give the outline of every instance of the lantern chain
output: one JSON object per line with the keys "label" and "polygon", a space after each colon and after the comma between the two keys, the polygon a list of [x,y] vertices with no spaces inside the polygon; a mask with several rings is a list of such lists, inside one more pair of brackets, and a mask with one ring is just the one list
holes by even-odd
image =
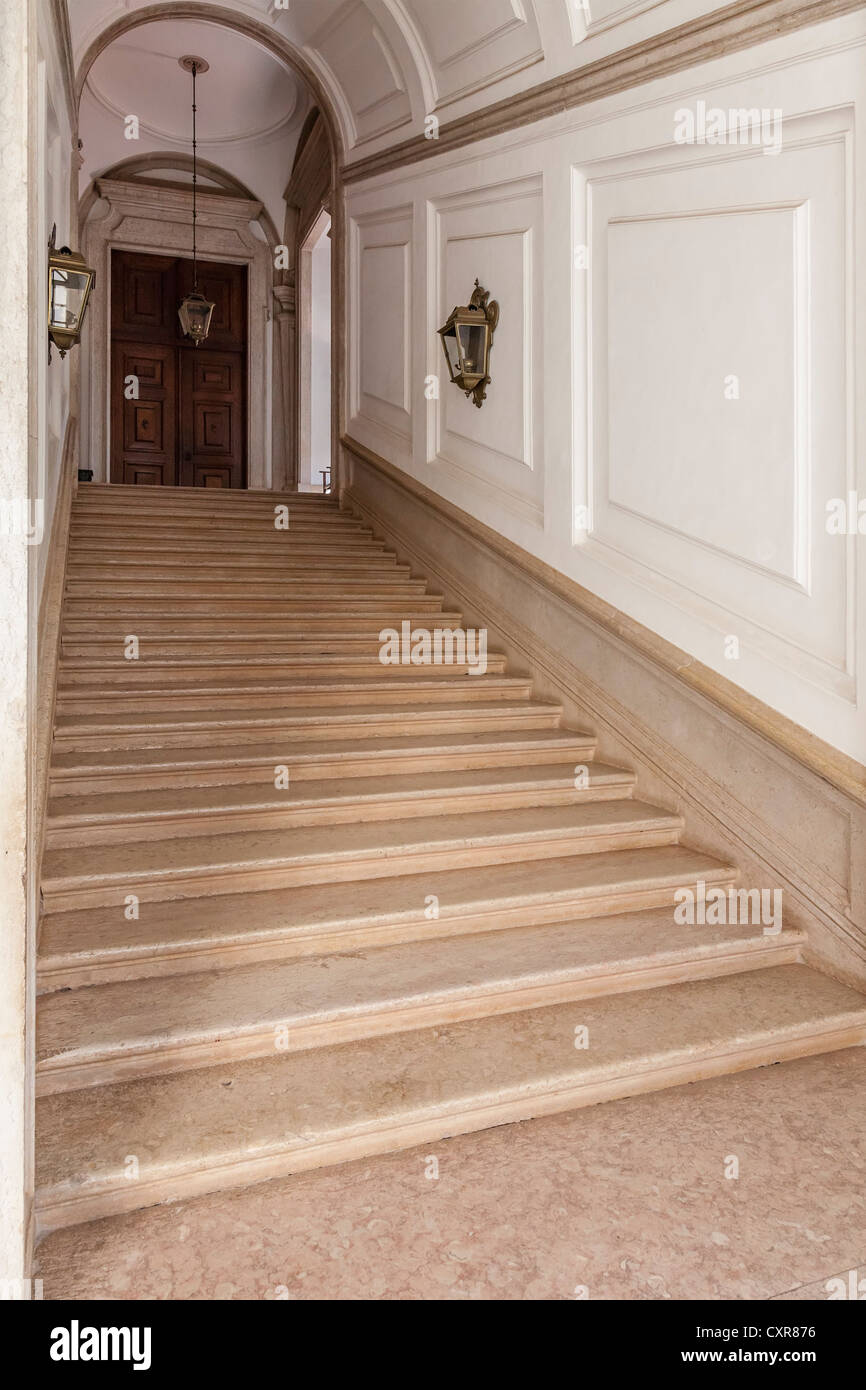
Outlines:
{"label": "lantern chain", "polygon": [[193,173],[192,177],[193,189],[192,239],[193,243],[193,274],[194,278],[193,291],[197,292],[197,189],[197,142],[196,119],[197,108],[196,99],[196,86],[197,66],[194,61],[191,68],[193,85],[192,120],[193,150]]}

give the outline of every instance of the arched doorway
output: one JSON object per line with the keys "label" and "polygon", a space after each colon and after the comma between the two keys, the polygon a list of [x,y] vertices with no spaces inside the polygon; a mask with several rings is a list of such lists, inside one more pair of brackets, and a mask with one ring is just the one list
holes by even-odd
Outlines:
{"label": "arched doorway", "polygon": [[[241,181],[232,169],[204,156],[200,165],[199,195],[205,206],[224,196],[240,214],[242,201],[261,203],[245,226],[226,227],[224,207],[211,221],[221,234],[233,230],[235,244],[227,247],[225,235],[208,240],[206,219],[199,221],[200,255],[246,273],[249,308],[247,341],[231,345],[249,354],[243,394],[249,405],[248,418],[240,423],[246,434],[245,460],[223,470],[243,486],[294,489],[299,481],[299,421],[301,354],[295,315],[299,299],[308,293],[302,278],[311,267],[298,265],[298,210],[274,196],[253,171]],[[170,251],[172,259],[183,260],[180,172],[189,161],[188,150],[153,148],[99,172],[82,199],[82,243],[96,242],[94,258],[102,272],[86,335],[83,366],[82,455],[93,466],[95,478],[119,480],[128,474],[128,461],[117,461],[132,433],[123,421],[132,408],[113,400],[119,368],[111,366],[112,287],[119,279],[110,266],[115,249],[145,255]],[[75,80],[79,112],[87,99],[88,79],[116,43],[153,25],[185,21],[203,32],[234,37],[265,52],[302,79],[308,98],[301,142],[284,146],[279,192],[282,196],[293,166],[292,154],[316,127],[316,154],[324,161],[326,191],[333,210],[332,238],[337,252],[341,244],[342,216],[334,190],[342,145],[339,128],[314,72],[285,39],[256,21],[214,5],[158,4],[121,16],[98,37],[84,55]],[[175,468],[132,468],[136,481],[180,480],[188,463],[190,422],[178,425]],[[334,462],[341,421],[342,365],[335,355],[331,365],[333,421],[328,440]],[[169,227],[167,244],[138,234],[146,221],[152,228],[166,219],[154,204],[175,205],[174,235]],[[240,402],[219,400],[209,414],[212,429],[242,407]],[[341,303],[342,257],[336,253],[331,266],[331,304]],[[137,412],[145,427],[144,452],[158,429],[146,410]],[[199,470],[193,486],[216,483],[213,470]],[[135,214],[130,205],[136,199],[150,200],[145,218]],[[123,226],[110,226],[121,203],[124,209]],[[111,211],[93,205],[108,192]],[[176,381],[183,381],[182,362],[177,362]]]}

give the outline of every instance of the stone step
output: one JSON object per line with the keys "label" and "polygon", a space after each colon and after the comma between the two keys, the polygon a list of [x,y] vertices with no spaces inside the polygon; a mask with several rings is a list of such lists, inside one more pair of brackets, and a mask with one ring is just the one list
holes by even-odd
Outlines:
{"label": "stone step", "polygon": [[[154,1076],[43,1097],[37,1101],[37,1211],[40,1228],[47,1229],[364,1156],[432,1143],[447,1136],[862,1043],[866,1038],[866,998],[801,964],[786,965],[565,1003],[160,1076]],[[576,1047],[576,1029],[586,1030],[588,1048]]]}
{"label": "stone step", "polygon": [[[139,640],[139,660],[149,665],[154,658],[177,663],[181,660],[207,661],[219,665],[221,658],[232,658],[246,665],[256,664],[258,658],[293,658],[298,656],[361,657],[381,670],[378,654],[383,645],[380,634],[372,631],[359,636],[344,634],[322,634],[318,635],[227,633],[219,634],[136,634]],[[121,662],[126,671],[130,664],[124,657],[126,637],[116,626],[112,637],[88,638],[65,634],[62,641],[63,664],[73,660],[101,666]]]}
{"label": "stone step", "polygon": [[[377,621],[371,616],[347,619],[338,613],[312,613],[305,617],[282,617],[278,619],[257,619],[201,617],[174,617],[170,619],[140,618],[135,637],[147,637],[167,642],[225,638],[229,641],[248,641],[252,644],[260,639],[288,639],[345,638],[351,641],[378,641],[383,627],[393,627],[392,623]],[[90,619],[69,619],[63,623],[63,644],[70,642],[123,642],[130,628],[118,617],[94,617]],[[435,613],[436,627],[463,627],[463,613]],[[430,614],[412,614],[405,620],[423,627]]]}
{"label": "stone step", "polygon": [[[575,787],[575,764],[410,773],[339,780],[293,780],[289,762],[272,766],[270,783],[163,788],[155,780],[151,787],[134,792],[75,793],[49,801],[45,844],[52,849],[98,844],[102,845],[267,829],[287,830],[309,825],[339,826],[343,824],[548,806],[572,805],[595,800],[613,800],[632,794],[634,774],[598,762],[580,766],[581,786]],[[274,784],[284,771],[288,786],[280,790]]]}
{"label": "stone step", "polygon": [[[334,598],[384,598],[390,602],[403,601],[426,593],[426,581],[388,570],[372,570],[359,575],[293,571],[255,581],[255,595],[258,600],[286,601],[298,596],[313,599],[317,595]],[[136,600],[168,596],[181,605],[189,598],[235,599],[247,597],[251,581],[243,574],[219,579],[199,579],[194,576],[184,580],[178,579],[143,578],[138,580],[110,576],[100,580],[67,579],[65,593],[70,598],[86,598],[97,602],[103,598]]]}
{"label": "stone step", "polygon": [[[138,616],[136,635],[180,639],[186,637],[248,638],[253,643],[257,637],[313,637],[326,636],[378,638],[383,626],[394,626],[393,615],[384,615],[377,622],[375,614],[362,614],[353,618],[337,613],[322,613],[312,610],[305,614],[272,618],[265,614],[253,619],[228,615],[224,617],[193,617],[176,614],[145,618]],[[64,640],[117,639],[118,634],[124,637],[130,630],[120,617],[72,617],[66,616],[63,625]],[[461,628],[463,615],[457,611],[443,611],[435,614],[436,625]],[[404,613],[400,616],[415,625],[429,624],[430,614]]]}
{"label": "stone step", "polygon": [[246,1060],[544,1006],[798,962],[804,937],[796,928],[765,936],[761,925],[696,928],[676,925],[668,908],[458,938],[420,942],[351,953],[166,978],[135,980],[40,996],[37,1005],[39,1044],[36,1067],[38,1096],[140,1077]]}
{"label": "stone step", "polygon": [[339,501],[334,497],[317,493],[284,492],[259,489],[231,490],[226,492],[177,487],[149,490],[130,485],[88,483],[80,485],[73,504],[76,511],[125,515],[139,510],[161,514],[191,513],[218,516],[235,513],[246,514],[259,509],[272,509],[277,505],[323,514],[340,513]]}
{"label": "stone step", "polygon": [[123,536],[128,540],[145,538],[181,541],[188,537],[213,535],[218,526],[220,536],[239,539],[280,538],[318,538],[332,540],[354,537],[365,540],[374,538],[372,529],[341,514],[326,518],[297,519],[286,528],[279,526],[272,510],[256,516],[244,516],[214,520],[208,517],[91,516],[83,517],[73,512],[70,522],[70,538],[75,541],[85,541],[102,536]]}
{"label": "stone step", "polygon": [[236,707],[229,702],[211,707],[193,706],[155,711],[151,717],[141,711],[141,701],[132,700],[127,711],[116,708],[116,696],[105,702],[105,710],[66,706],[57,716],[54,741],[55,753],[178,747],[239,748],[273,738],[293,745],[311,740],[358,740],[406,734],[427,735],[558,728],[562,706],[530,700],[524,690],[485,685],[477,700],[465,697],[455,704],[455,691],[437,690],[429,685],[414,701],[410,690],[381,700],[375,690],[366,694],[377,703],[365,704],[359,691],[324,692],[312,707],[299,704],[308,692],[285,696],[281,704],[251,705],[248,699]]}
{"label": "stone step", "polygon": [[200,787],[249,783],[273,786],[274,766],[287,762],[293,783],[321,780],[368,777],[374,769],[379,777],[476,768],[490,770],[529,764],[541,767],[568,760],[573,767],[591,760],[595,744],[593,736],[561,729],[481,732],[462,736],[451,733],[357,740],[303,741],[287,750],[285,744],[273,740],[228,752],[210,748],[145,749],[84,754],[56,752],[52,761],[50,795],[57,798],[96,792],[126,792],[155,787]]}
{"label": "stone step", "polygon": [[[390,704],[430,703],[469,704],[494,700],[530,700],[531,681],[494,674],[468,676],[444,671],[427,676],[406,676],[378,679],[372,676],[335,677],[299,678],[291,681],[278,670],[269,669],[267,679],[249,675],[242,681],[233,669],[222,682],[210,684],[203,679],[173,686],[170,703],[165,699],[165,685],[149,687],[138,683],[126,692],[120,684],[100,692],[88,683],[62,687],[58,694],[56,736],[65,730],[67,718],[82,715],[118,715],[139,712],[148,716],[143,725],[157,731],[167,724],[177,725],[177,715],[205,709],[221,710],[242,709],[258,720],[286,713],[297,707],[317,707],[321,711],[344,707],[373,704],[381,708]],[[389,668],[378,668],[379,676]]]}
{"label": "stone step", "polygon": [[682,830],[682,817],[630,798],[608,801],[588,801],[571,805],[436,816],[392,821],[297,827],[289,837],[280,829],[91,845],[84,856],[77,847],[47,850],[41,868],[45,911],[112,905],[123,909],[131,895],[143,903],[194,896],[255,891],[309,884],[372,879],[464,867],[676,843]]}
{"label": "stone step", "polygon": [[[119,527],[136,524],[140,520],[157,521],[167,524],[209,524],[217,526],[232,525],[238,522],[262,521],[278,529],[290,529],[295,525],[314,523],[320,525],[357,523],[357,519],[337,506],[300,504],[294,499],[280,500],[271,495],[275,499],[242,504],[222,503],[216,506],[200,503],[193,505],[188,502],[172,507],[142,503],[138,504],[80,503],[76,498],[71,512],[77,522],[84,524],[90,521],[113,522]],[[286,509],[288,509],[288,528],[286,528]]]}
{"label": "stone step", "polygon": [[237,562],[264,556],[276,560],[306,555],[315,561],[326,561],[329,557],[382,556],[391,555],[384,542],[368,536],[342,532],[333,537],[323,534],[307,535],[304,531],[254,534],[246,537],[225,537],[220,527],[208,526],[202,533],[168,540],[148,535],[127,536],[121,531],[100,533],[89,538],[79,537],[70,542],[70,556],[75,562],[130,557],[164,557],[166,561],[182,563],[189,554],[201,555],[206,559],[223,554]]}
{"label": "stone step", "polygon": [[[112,554],[71,558],[66,572],[70,579],[107,582],[118,579],[128,582],[154,578],[190,582],[189,557],[128,553],[121,555]],[[197,557],[194,574],[222,579],[227,576],[246,582],[268,581],[283,575],[292,576],[299,572],[310,576],[312,558],[304,552],[288,552],[284,554],[254,553],[228,556],[215,552]],[[411,572],[409,564],[398,564],[394,552],[350,551],[317,559],[312,569],[313,576],[333,579],[341,575],[392,574],[410,578]]]}
{"label": "stone step", "polygon": [[[147,656],[146,644],[137,660],[127,662],[121,654],[116,660],[62,657],[59,664],[58,693],[77,690],[130,692],[159,685],[165,701],[171,702],[171,692],[178,688],[188,691],[211,689],[215,683],[221,683],[236,692],[253,690],[260,683],[341,678],[376,681],[389,668],[380,659],[375,649],[367,655],[322,655],[310,654],[251,657],[156,658]],[[481,671],[470,661],[418,667],[429,681],[478,680],[487,674],[504,676],[507,665],[504,654],[490,652]]]}
{"label": "stone step", "polygon": [[737,870],[700,851],[679,844],[548,859],[543,864],[530,860],[403,875],[369,883],[337,882],[245,894],[150,903],[136,915],[114,906],[47,912],[42,921],[38,975],[39,991],[69,990],[90,984],[191,973],[271,961],[296,960],[311,955],[358,953],[380,946],[512,929],[664,907],[670,912],[678,889],[703,881],[707,887],[729,887],[737,882]]}
{"label": "stone step", "polygon": [[312,612],[339,616],[344,619],[374,617],[384,625],[398,627],[410,612],[423,624],[423,615],[429,614],[428,627],[436,623],[444,605],[443,596],[432,594],[412,594],[406,597],[386,589],[378,595],[346,597],[319,591],[304,598],[262,600],[254,596],[243,598],[185,596],[182,604],[174,599],[109,598],[66,596],[64,603],[64,622],[70,618],[87,621],[111,617],[123,622],[129,632],[136,632],[135,623],[146,618],[171,620],[181,615],[187,618],[216,618],[228,622],[248,618],[255,621],[265,618],[271,621],[304,619]]}

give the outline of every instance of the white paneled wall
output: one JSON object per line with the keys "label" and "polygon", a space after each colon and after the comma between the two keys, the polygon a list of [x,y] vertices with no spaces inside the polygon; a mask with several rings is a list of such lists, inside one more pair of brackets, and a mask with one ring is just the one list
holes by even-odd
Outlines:
{"label": "white paneled wall", "polygon": [[[350,435],[832,744],[866,761],[866,612],[864,536],[828,533],[827,502],[866,492],[863,452],[863,324],[854,317],[854,266],[863,264],[866,16],[861,12],[726,58],[349,189]],[[436,332],[456,303],[467,303],[476,275],[501,305],[488,398],[480,411],[449,383]],[[596,25],[651,7],[593,6]],[[687,111],[712,139],[680,144]],[[767,111],[761,126],[743,113]]]}
{"label": "white paneled wall", "polygon": [[384,452],[395,451],[404,457],[411,448],[412,428],[411,398],[413,354],[412,291],[413,205],[386,208],[352,220],[351,229],[352,262],[358,269],[351,282],[350,330],[353,334],[349,388],[351,414],[364,417]]}
{"label": "white paneled wall", "polygon": [[[536,174],[429,201],[431,254],[430,285],[434,329],[441,326],[455,306],[467,304],[482,266],[482,284],[498,302],[509,332],[495,336],[492,356],[497,382],[510,383],[508,391],[497,390],[497,408],[478,407],[453,387],[440,389],[440,398],[428,410],[428,461],[498,505],[504,505],[538,525],[543,521],[543,416],[540,377],[535,370],[543,344],[542,299],[540,291],[543,275],[543,179]],[[428,374],[440,376],[446,363],[436,332],[428,337]]]}

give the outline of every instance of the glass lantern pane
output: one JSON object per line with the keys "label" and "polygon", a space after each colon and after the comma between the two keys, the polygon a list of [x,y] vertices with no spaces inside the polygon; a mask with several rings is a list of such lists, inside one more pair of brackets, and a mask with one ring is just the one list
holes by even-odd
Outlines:
{"label": "glass lantern pane", "polygon": [[54,267],[51,273],[51,297],[49,326],[53,329],[75,330],[79,323],[84,302],[86,298],[90,276],[77,271],[68,271]]}
{"label": "glass lantern pane", "polygon": [[449,368],[452,380],[460,373],[460,365],[457,338],[453,332],[442,336],[442,340],[445,350]]}
{"label": "glass lantern pane", "polygon": [[182,302],[179,308],[179,316],[183,332],[196,343],[203,341],[208,335],[214,304],[197,295],[190,295]]}
{"label": "glass lantern pane", "polygon": [[460,339],[463,373],[467,376],[483,376],[485,372],[485,353],[487,329],[485,325],[460,325],[458,329]]}

